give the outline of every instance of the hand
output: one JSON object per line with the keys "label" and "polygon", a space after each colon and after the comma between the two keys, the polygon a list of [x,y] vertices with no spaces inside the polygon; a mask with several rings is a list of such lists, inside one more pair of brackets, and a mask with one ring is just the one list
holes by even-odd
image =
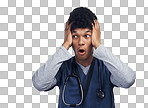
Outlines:
{"label": "hand", "polygon": [[68,51],[69,47],[73,46],[72,45],[72,37],[70,29],[71,28],[71,24],[68,25],[69,21],[67,21],[66,24],[65,30],[64,33],[65,31],[64,36],[64,43],[62,44]]}
{"label": "hand", "polygon": [[92,22],[92,45],[93,45],[95,49],[101,45],[101,35],[99,23],[97,20],[94,20],[95,26]]}

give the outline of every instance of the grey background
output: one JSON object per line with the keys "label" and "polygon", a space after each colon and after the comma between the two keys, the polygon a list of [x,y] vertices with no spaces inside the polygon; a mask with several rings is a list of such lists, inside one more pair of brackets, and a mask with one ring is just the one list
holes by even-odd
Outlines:
{"label": "grey background", "polygon": [[[61,45],[63,43],[64,33],[64,27],[67,20],[71,11],[75,8],[81,6],[87,7],[93,11],[97,16],[100,24],[101,30],[101,40],[103,44],[124,62],[128,64],[136,73],[136,81],[134,85],[129,89],[117,88],[114,89],[115,98],[115,102],[116,108],[148,108],[148,1],[146,0],[88,0],[21,0],[0,0],[0,108],[57,108],[58,104],[58,99],[59,91],[57,87],[50,91],[46,92],[39,92],[33,87],[31,78],[34,72],[50,58]],[[71,47],[69,51],[73,56],[74,54]]]}

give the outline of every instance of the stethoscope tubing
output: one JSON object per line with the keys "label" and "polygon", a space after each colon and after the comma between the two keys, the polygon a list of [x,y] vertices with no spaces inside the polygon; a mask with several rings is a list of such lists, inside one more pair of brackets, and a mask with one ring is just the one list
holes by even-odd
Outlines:
{"label": "stethoscope tubing", "polygon": [[[65,82],[64,85],[62,94],[62,98],[65,105],[69,106],[73,106],[73,107],[81,105],[83,101],[83,97],[84,93],[83,95],[83,90],[81,82],[79,77],[73,73],[73,74],[67,77]],[[70,77],[74,77],[73,76],[77,78],[81,91],[81,101],[79,103],[75,104],[70,104],[65,102],[64,94],[65,92],[66,85]]]}
{"label": "stethoscope tubing", "polygon": [[[83,98],[84,94],[81,82],[79,77],[74,73],[73,73],[67,77],[64,83],[64,85],[62,95],[63,103],[68,106],[74,107],[78,106],[82,104],[84,99],[83,100],[84,96]],[[65,98],[64,97],[66,85],[70,77],[75,77],[77,79],[81,92],[81,101],[79,103],[75,104],[70,104],[65,102]],[[97,93],[99,98],[101,98],[101,99],[105,97],[103,96],[105,96],[103,91],[102,90],[101,84],[102,86],[101,81],[101,77],[100,64],[98,60],[97,59],[99,66],[98,65],[99,70],[98,68],[99,72],[99,88],[100,88],[98,93]]]}

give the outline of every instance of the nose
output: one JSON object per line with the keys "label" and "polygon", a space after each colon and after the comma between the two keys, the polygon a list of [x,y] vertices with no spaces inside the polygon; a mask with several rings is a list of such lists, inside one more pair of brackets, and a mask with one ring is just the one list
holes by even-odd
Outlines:
{"label": "nose", "polygon": [[83,37],[80,37],[78,43],[80,45],[84,45],[84,42]]}

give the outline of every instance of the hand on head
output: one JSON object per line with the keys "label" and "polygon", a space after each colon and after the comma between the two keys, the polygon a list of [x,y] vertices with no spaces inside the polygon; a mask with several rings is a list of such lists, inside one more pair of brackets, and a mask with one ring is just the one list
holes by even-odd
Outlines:
{"label": "hand on head", "polygon": [[[92,44],[95,49],[101,44],[101,38],[100,40],[101,36],[101,35],[99,23],[97,20],[94,20],[94,25],[92,22]],[[68,20],[66,23],[66,25],[64,33],[64,43],[62,44],[68,51],[69,47],[73,46],[72,45],[72,35],[70,30],[72,22],[70,25]]]}
{"label": "hand on head", "polygon": [[67,20],[65,29],[64,34],[64,41],[63,45],[68,51],[69,47],[73,46],[72,45],[72,39],[71,30],[70,32],[71,24],[73,23],[69,24],[69,20],[68,22]]}
{"label": "hand on head", "polygon": [[[94,20],[94,24],[92,23],[92,45],[95,47],[95,50],[101,44],[101,32],[100,32],[100,26],[99,26],[99,22],[97,20]],[[95,24],[95,25],[94,25]]]}

